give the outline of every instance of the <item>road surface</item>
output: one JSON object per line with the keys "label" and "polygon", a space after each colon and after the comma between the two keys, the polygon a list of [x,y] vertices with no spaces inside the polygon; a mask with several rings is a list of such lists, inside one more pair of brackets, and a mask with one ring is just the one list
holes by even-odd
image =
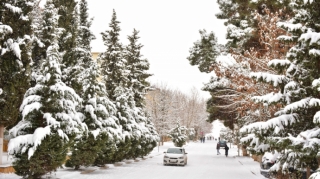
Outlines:
{"label": "road surface", "polygon": [[[153,152],[149,156],[144,159],[140,159],[140,161],[121,162],[119,167],[110,163],[106,169],[96,167],[84,168],[80,171],[76,171],[69,169],[60,169],[55,173],[45,176],[55,179],[68,179],[72,178],[81,179],[101,179],[105,178],[112,179],[214,179],[265,179],[259,172],[259,164],[248,157],[236,157],[237,153],[237,149],[235,147],[231,147],[229,151],[230,156],[226,157],[224,154],[224,149],[220,149],[221,155],[216,155],[216,141],[207,140],[205,143],[193,142],[188,143],[185,147],[188,157],[188,164],[185,166],[164,166],[162,161],[163,159],[163,153],[168,147],[172,147],[174,145],[169,142],[163,146],[155,148]],[[0,173],[0,178],[17,179],[22,178],[14,174],[6,175]]]}

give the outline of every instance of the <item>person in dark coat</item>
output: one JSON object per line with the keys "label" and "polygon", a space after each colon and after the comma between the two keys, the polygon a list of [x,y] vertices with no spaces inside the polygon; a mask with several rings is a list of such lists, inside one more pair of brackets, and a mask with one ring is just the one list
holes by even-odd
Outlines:
{"label": "person in dark coat", "polygon": [[217,151],[217,155],[220,155],[220,150],[219,152],[220,148],[220,144],[218,142],[216,147]]}
{"label": "person in dark coat", "polygon": [[228,152],[229,148],[226,144],[225,149],[225,154],[227,158],[228,156]]}

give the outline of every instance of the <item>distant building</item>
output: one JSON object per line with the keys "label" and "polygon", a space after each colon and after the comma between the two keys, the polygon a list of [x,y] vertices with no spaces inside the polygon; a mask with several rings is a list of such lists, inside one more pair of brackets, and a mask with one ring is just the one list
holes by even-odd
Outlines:
{"label": "distant building", "polygon": [[98,56],[101,52],[91,52],[92,54],[92,58],[95,60],[97,60]]}

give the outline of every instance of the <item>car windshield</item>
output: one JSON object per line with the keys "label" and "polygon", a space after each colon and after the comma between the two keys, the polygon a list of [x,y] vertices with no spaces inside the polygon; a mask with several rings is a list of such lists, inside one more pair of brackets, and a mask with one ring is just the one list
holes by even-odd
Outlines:
{"label": "car windshield", "polygon": [[261,164],[261,168],[264,169],[269,169],[275,164],[273,163],[265,162]]}
{"label": "car windshield", "polygon": [[183,149],[175,148],[169,148],[167,151],[167,153],[183,154],[181,153],[183,153]]}

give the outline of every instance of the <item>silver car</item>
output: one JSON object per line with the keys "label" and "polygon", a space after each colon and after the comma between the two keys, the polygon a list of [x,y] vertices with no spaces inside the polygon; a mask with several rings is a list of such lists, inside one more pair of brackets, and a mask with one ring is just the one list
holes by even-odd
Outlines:
{"label": "silver car", "polygon": [[166,165],[179,165],[183,166],[187,165],[187,156],[184,148],[180,147],[170,147],[172,148],[168,148],[166,152],[164,152],[163,164]]}

